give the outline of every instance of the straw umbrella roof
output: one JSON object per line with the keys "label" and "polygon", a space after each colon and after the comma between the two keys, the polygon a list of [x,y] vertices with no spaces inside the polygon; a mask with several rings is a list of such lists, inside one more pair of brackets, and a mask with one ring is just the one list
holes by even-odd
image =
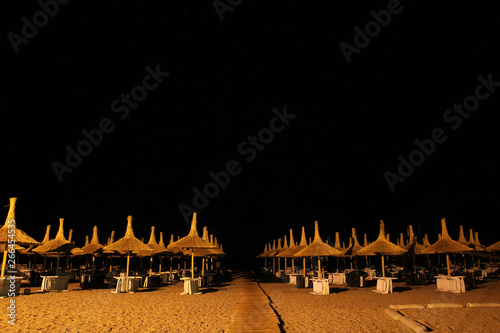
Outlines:
{"label": "straw umbrella roof", "polygon": [[266,255],[266,257],[274,257],[276,255],[279,250],[279,249],[276,248],[276,240],[273,240],[273,242],[271,250],[270,249]]}
{"label": "straw umbrella roof", "polygon": [[331,246],[324,243],[321,239],[319,232],[318,221],[315,221],[315,233],[314,240],[307,246],[293,255],[297,257],[316,256],[337,256],[342,255],[342,252],[336,249]]}
{"label": "straw umbrella roof", "polygon": [[[13,197],[14,198],[10,198],[10,202],[9,209],[6,220],[5,224],[0,228],[0,244],[7,244],[9,240],[14,239],[16,245],[36,245],[40,243],[28,235],[23,231],[17,228],[17,223],[9,223],[9,221],[14,220],[15,222],[15,209],[17,198]],[[13,238],[12,238],[12,233],[9,234],[9,229],[9,225],[14,225],[16,231]]]}
{"label": "straw umbrella roof", "polygon": [[404,248],[404,246],[405,246],[403,233],[400,233],[400,237],[398,241],[397,245]]}
{"label": "straw umbrella roof", "polygon": [[366,247],[363,248],[358,251],[357,255],[376,255],[380,254],[387,255],[398,255],[407,251],[386,239],[385,234],[385,229],[383,219],[380,222],[380,229],[379,236],[376,241],[373,242]]}
{"label": "straw umbrella roof", "polygon": [[[195,257],[201,257],[214,256],[221,255],[222,253],[219,249],[218,247],[210,249],[204,248],[200,248],[188,250],[187,254],[191,254],[191,250],[192,251]],[[210,243],[208,231],[206,225],[203,229],[203,234],[202,239],[207,242]]]}
{"label": "straw umbrella roof", "polygon": [[466,246],[470,245],[469,244],[469,241],[467,241],[464,235],[463,225],[460,225],[460,230],[459,235],[458,242]]}
{"label": "straw umbrella roof", "polygon": [[295,256],[295,254],[303,249],[308,246],[305,234],[305,229],[306,228],[302,227],[301,240],[299,244],[292,248],[287,251],[287,255],[291,257]]}
{"label": "straw umbrella roof", "polygon": [[172,233],[170,239],[168,246],[167,244],[167,250],[173,253],[177,256],[180,256],[184,254],[184,251],[180,248],[176,247],[172,247],[172,245],[174,242],[174,236]]}
{"label": "straw umbrella roof", "polygon": [[140,256],[162,255],[173,255],[174,253],[167,249],[164,245],[162,237],[162,232],[161,234],[160,232],[162,245],[156,242],[155,231],[155,227],[153,226],[152,225],[151,230],[150,239],[146,245],[149,249],[149,251],[141,251],[136,253]]}
{"label": "straw umbrella roof", "polygon": [[[353,243],[345,252],[344,250],[344,255],[347,256],[356,256],[361,249],[363,248],[358,242],[356,234],[356,229],[354,228],[352,228],[352,235]],[[368,254],[363,254],[366,255]]]}
{"label": "straw umbrella roof", "polygon": [[205,241],[198,235],[197,228],[197,214],[193,212],[193,217],[192,219],[190,231],[188,235],[175,242],[171,244],[172,247],[187,248],[198,248],[213,249],[217,247],[209,243],[210,242]]}
{"label": "straw umbrella roof", "polygon": [[475,251],[482,251],[482,249],[476,245],[473,233],[473,229],[469,229],[469,240],[467,246],[474,250]]}
{"label": "straw umbrella roof", "polygon": [[213,236],[211,233],[210,238],[210,244],[215,245],[218,249],[223,257],[224,256],[227,254],[223,251],[223,249],[222,244],[219,244],[217,240],[217,236],[213,241]]}
{"label": "straw umbrella roof", "polygon": [[341,245],[339,232],[335,232],[335,242],[333,247],[338,250],[342,252],[346,251],[342,248],[342,246]]}
{"label": "straw umbrella roof", "polygon": [[41,244],[43,244],[47,243],[50,239],[50,233],[51,225],[47,225],[46,228],[46,232],[42,241]]}
{"label": "straw umbrella roof", "polygon": [[468,246],[474,250],[477,251],[483,251],[485,250],[485,246],[482,246],[484,245],[478,243],[474,237],[474,234],[472,229],[469,229],[469,241]]}
{"label": "straw umbrella roof", "polygon": [[[87,254],[93,254],[97,252],[101,252],[104,246],[99,243],[99,241],[97,233],[97,226],[93,226],[93,233],[92,237],[91,242],[86,245],[82,248],[82,251]],[[87,235],[87,239],[88,241],[88,237]]]}
{"label": "straw umbrella roof", "polygon": [[424,236],[423,242],[423,246],[425,247],[429,247],[431,245],[428,239],[428,235],[426,233]]}
{"label": "straw umbrella roof", "polygon": [[368,234],[364,233],[364,238],[363,247],[365,247],[369,245],[368,241],[367,240],[367,235]]}
{"label": "straw umbrella roof", "polygon": [[146,244],[154,253],[161,252],[164,250],[156,241],[155,232],[155,227],[153,226],[151,226],[151,231],[150,238],[147,244]]}
{"label": "straw umbrella roof", "polygon": [[487,251],[500,251],[500,241],[497,242],[491,245],[486,248]]}
{"label": "straw umbrella roof", "polygon": [[342,251],[344,254],[347,250],[348,249],[351,247],[352,247],[353,243],[352,242],[352,237],[349,237],[349,241],[348,246],[343,249]]}
{"label": "straw umbrella roof", "polygon": [[265,257],[266,253],[267,255],[268,249],[267,244],[265,244],[264,251],[258,255],[257,254],[257,258],[264,257]]}
{"label": "straw umbrella roof", "polygon": [[[294,250],[296,246],[294,241],[292,228],[291,230],[290,228],[290,240],[288,248],[277,255],[279,257],[292,257],[293,255]],[[286,240],[285,241],[286,243]],[[290,254],[291,253],[293,254]]]}
{"label": "straw umbrella roof", "polygon": [[442,234],[440,239],[421,252],[426,254],[439,253],[451,253],[468,252],[472,249],[456,241],[452,240],[448,233],[444,217],[441,221],[442,230]]}
{"label": "straw umbrella roof", "polygon": [[281,242],[281,238],[277,238],[279,239],[277,241],[278,245],[275,249],[275,243],[273,240],[273,250],[268,252],[267,257],[274,257],[282,251]]}
{"label": "straw umbrella roof", "polygon": [[417,242],[416,235],[414,235],[412,226],[410,224],[409,229],[410,232],[409,241],[405,246],[402,247],[410,253],[419,254],[421,254],[425,247]]}
{"label": "straw umbrella roof", "polygon": [[480,251],[485,250],[486,246],[480,243],[479,239],[478,238],[478,232],[476,232],[474,234],[475,236],[475,240],[476,246],[480,247],[481,248],[483,249]]}
{"label": "straw umbrella roof", "polygon": [[160,249],[161,249],[161,252],[157,253],[158,254],[161,256],[166,256],[164,255],[173,256],[177,253],[172,251],[166,247],[163,238],[163,232],[159,232],[160,236],[158,244]]}
{"label": "straw umbrella roof", "polygon": [[48,254],[52,253],[63,254],[61,253],[68,254],[77,254],[81,253],[81,249],[77,248],[77,246],[67,240],[64,236],[64,218],[59,218],[59,229],[54,239],[50,240],[34,249],[32,250],[40,254]]}
{"label": "straw umbrella roof", "polygon": [[284,235],[284,244],[283,246],[277,255],[279,257],[281,257],[280,254],[286,252],[288,249],[287,237],[288,236]]}
{"label": "straw umbrella roof", "polygon": [[124,237],[113,243],[103,248],[106,251],[115,251],[122,254],[131,253],[129,252],[137,253],[141,251],[151,251],[149,247],[134,236],[132,225],[132,220],[133,220],[132,216],[127,216],[127,225],[126,232]]}

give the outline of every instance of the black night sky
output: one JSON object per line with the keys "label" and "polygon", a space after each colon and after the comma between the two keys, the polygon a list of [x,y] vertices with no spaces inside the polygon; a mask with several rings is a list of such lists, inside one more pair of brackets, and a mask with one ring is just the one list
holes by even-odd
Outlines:
{"label": "black night sky", "polygon": [[[8,197],[17,196],[18,227],[40,241],[49,223],[54,237],[60,216],[65,218],[66,235],[70,228],[79,247],[97,224],[102,244],[114,229],[118,239],[124,235],[127,215],[133,215],[136,237],[148,239],[152,224],[168,238],[173,234],[183,236],[189,231],[179,205],[193,206],[193,188],[203,191],[212,174],[224,175],[229,164],[234,171],[199,210],[198,231],[207,226],[231,256],[253,256],[263,251],[264,244],[287,234],[292,227],[297,241],[303,225],[310,237],[317,219],[323,240],[337,231],[347,244],[352,227],[374,241],[382,218],[393,240],[412,223],[419,237],[428,232],[431,243],[437,239],[441,218],[446,218],[451,237],[457,239],[460,224],[479,232],[481,242],[487,246],[500,239],[493,231],[499,220],[499,141],[497,113],[500,90],[499,51],[500,25],[493,2],[481,1],[439,4],[422,1],[335,2],[263,1],[169,2],[162,4],[152,1],[60,2],[50,16],[34,14],[43,10],[35,0],[4,4],[1,13],[4,40],[2,70],[2,179],[0,189],[3,214],[7,214]],[[388,171],[398,177],[399,156],[409,161],[410,154],[418,165],[391,189],[384,175]],[[414,141],[429,142],[436,128],[440,140],[426,157]],[[67,148],[83,151],[87,156],[73,157],[73,167],[67,166]],[[98,127],[102,134],[94,134],[95,144],[79,143]],[[471,111],[454,109],[454,104],[465,104]],[[341,46],[351,49],[349,64]],[[58,180],[53,163],[63,170]],[[40,26],[30,30],[35,15]],[[385,26],[375,23],[374,13]]]}

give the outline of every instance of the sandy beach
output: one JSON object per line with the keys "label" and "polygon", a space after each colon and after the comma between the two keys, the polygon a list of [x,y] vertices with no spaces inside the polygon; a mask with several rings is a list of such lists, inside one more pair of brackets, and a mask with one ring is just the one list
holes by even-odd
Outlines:
{"label": "sandy beach", "polygon": [[[153,290],[142,289],[135,293],[126,293],[116,294],[107,289],[82,290],[78,283],[71,283],[68,291],[36,293],[38,288],[32,288],[34,294],[16,297],[16,315],[17,321],[15,326],[8,324],[4,315],[0,324],[0,331],[5,332],[208,332],[223,332],[228,326],[237,303],[240,297],[240,284],[238,279],[233,281],[209,288],[203,288],[203,293],[199,295],[180,295],[183,291],[183,285],[182,281]],[[0,308],[5,309],[8,303],[9,298],[2,298],[0,302]]]}
{"label": "sandy beach", "polygon": [[[5,315],[0,323],[0,331],[5,332],[226,332],[241,296],[241,286],[243,279],[240,275],[234,275],[232,280],[202,291],[201,295],[181,295],[184,285],[180,282],[153,290],[144,289],[132,294],[115,294],[108,289],[82,290],[77,282],[70,284],[69,291],[38,293],[36,288],[32,288],[33,294],[16,297],[16,326],[8,325]],[[261,289],[270,297],[273,307],[281,319],[284,331],[289,333],[318,331],[323,332],[412,332],[407,327],[387,316],[384,311],[389,305],[402,304],[454,303],[464,305],[468,303],[500,303],[500,280],[490,280],[463,294],[436,291],[436,285],[406,287],[403,282],[395,282],[394,293],[385,295],[373,292],[374,287],[352,288],[342,285],[331,285],[331,295],[311,295],[311,289],[299,289],[287,283],[271,282],[260,282]],[[437,332],[500,332],[500,308],[482,307],[475,308],[404,310],[407,315],[426,321]],[[10,299],[4,297],[0,302],[0,307],[5,309]]]}
{"label": "sandy beach", "polygon": [[[406,287],[404,282],[394,282],[394,294],[380,294],[373,292],[376,287],[351,288],[340,285],[331,285],[331,292],[336,294],[324,295],[310,295],[311,289],[298,289],[286,284],[272,283],[262,283],[261,285],[273,302],[273,306],[282,318],[286,333],[322,331],[323,332],[412,332],[410,329],[387,316],[384,311],[389,305],[406,304],[454,303],[464,305],[468,303],[500,303],[500,279],[479,285],[476,289],[460,294],[436,291],[436,285]],[[435,327],[435,332],[500,332],[500,308],[431,309],[404,311],[409,315],[424,319]]]}

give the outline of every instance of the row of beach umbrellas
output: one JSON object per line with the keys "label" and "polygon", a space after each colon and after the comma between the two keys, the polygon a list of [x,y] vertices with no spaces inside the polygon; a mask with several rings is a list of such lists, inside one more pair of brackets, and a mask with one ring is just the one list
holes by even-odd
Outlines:
{"label": "row of beach umbrellas", "polygon": [[267,268],[267,258],[303,258],[304,263],[303,267],[305,267],[305,257],[318,257],[318,277],[322,277],[320,257],[331,256],[338,258],[342,256],[347,257],[368,256],[381,255],[382,275],[385,278],[385,255],[399,255],[407,253],[414,255],[423,254],[445,254],[447,263],[447,272],[450,276],[450,264],[449,253],[469,253],[473,251],[500,251],[500,241],[487,247],[479,243],[478,237],[476,232],[474,237],[471,229],[470,232],[470,240],[466,242],[463,232],[463,227],[460,225],[460,235],[458,241],[452,240],[448,233],[445,219],[441,219],[441,232],[436,242],[432,244],[429,243],[427,235],[425,235],[423,245],[418,243],[415,235],[414,235],[412,226],[409,226],[409,241],[404,245],[404,239],[402,234],[396,245],[392,243],[385,231],[385,225],[382,219],[380,222],[380,230],[378,238],[373,243],[367,243],[366,233],[364,236],[364,243],[362,247],[359,243],[356,234],[356,229],[352,227],[352,236],[348,247],[340,246],[339,232],[336,232],[335,242],[334,247],[324,242],[323,242],[319,234],[318,221],[315,222],[315,231],[314,240],[307,243],[303,226],[300,244],[294,244],[292,231],[290,228],[290,241],[288,246],[285,238],[285,244],[281,248],[281,239],[278,239],[278,247],[276,248],[274,240],[272,248],[270,243],[265,245],[263,252],[256,257],[265,258]]}
{"label": "row of beach umbrellas", "polygon": [[[135,237],[132,226],[132,216],[128,216],[125,236],[114,242],[114,230],[106,245],[99,244],[96,225],[93,229],[92,241],[88,242],[81,249],[71,241],[72,235],[72,229],[67,240],[64,235],[64,219],[60,218],[58,232],[54,239],[49,240],[50,225],[48,225],[44,239],[41,243],[32,238],[10,221],[15,221],[15,213],[17,198],[10,198],[10,202],[6,222],[0,229],[0,245],[3,249],[3,255],[1,277],[4,277],[9,249],[9,243],[16,250],[22,253],[34,253],[46,256],[57,256],[56,275],[59,269],[59,260],[60,256],[92,255],[93,262],[97,253],[126,255],[127,261],[126,276],[129,277],[130,257],[133,253],[138,256],[150,256],[152,261],[153,255],[160,256],[179,256],[187,254],[191,255],[191,274],[194,279],[194,257],[203,257],[203,271],[205,264],[204,257],[223,255],[222,247],[212,235],[209,236],[207,228],[205,226],[203,237],[199,236],[197,230],[197,217],[195,212],[193,215],[190,231],[188,235],[174,242],[173,234],[167,247],[163,241],[163,233],[160,233],[160,242],[156,243],[155,226],[151,227],[151,234],[149,242],[145,243]],[[8,226],[13,224],[13,228]]]}

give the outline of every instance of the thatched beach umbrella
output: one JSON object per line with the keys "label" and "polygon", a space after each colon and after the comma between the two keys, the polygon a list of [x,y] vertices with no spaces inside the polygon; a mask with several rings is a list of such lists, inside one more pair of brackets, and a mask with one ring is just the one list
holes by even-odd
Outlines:
{"label": "thatched beach umbrella", "polygon": [[205,276],[205,261],[207,257],[209,257],[220,256],[223,252],[219,249],[217,245],[213,244],[210,243],[209,235],[207,227],[203,227],[203,234],[202,239],[206,242],[210,244],[215,246],[215,248],[192,248],[187,252],[195,257],[201,257],[202,259],[202,276]]}
{"label": "thatched beach umbrella", "polygon": [[[92,269],[94,270],[95,257],[96,253],[104,251],[103,250],[104,246],[99,243],[99,241],[97,233],[97,226],[93,226],[93,233],[92,237],[91,242],[85,245],[82,249],[82,250],[85,254],[92,255]],[[86,236],[88,242],[88,235],[87,237]]]}
{"label": "thatched beach umbrella", "polygon": [[380,220],[380,229],[379,236],[376,241],[373,242],[366,247],[359,250],[357,254],[360,255],[381,255],[382,261],[382,277],[385,277],[385,262],[384,255],[399,255],[407,251],[406,250],[392,243],[386,239],[385,235],[385,231],[384,224],[383,220]]}
{"label": "thatched beach umbrella", "polygon": [[33,251],[42,255],[57,255],[56,274],[58,274],[59,270],[59,261],[61,255],[65,255],[80,254],[82,251],[74,244],[68,241],[64,236],[64,218],[59,218],[59,229],[57,233],[55,238],[37,247]]}
{"label": "thatched beach umbrella", "polygon": [[496,251],[500,251],[500,241],[497,242],[487,247],[486,250],[487,251],[491,252]]}
{"label": "thatched beach umbrella", "polygon": [[417,242],[417,241],[416,235],[414,235],[413,229],[411,225],[409,227],[409,240],[407,244],[403,246],[403,249],[407,250],[409,254],[421,254],[425,247]]}
{"label": "thatched beach umbrella", "polygon": [[[180,248],[176,247],[172,247],[172,245],[174,242],[174,234],[171,234],[169,243],[167,246],[167,250],[175,254],[173,255],[178,258],[178,269],[180,269],[180,259],[184,254],[184,250]],[[172,256],[170,259],[170,270],[172,273],[173,258]]]}
{"label": "thatched beach umbrella", "polygon": [[132,225],[132,216],[127,216],[127,227],[126,232],[124,237],[117,241],[103,248],[104,251],[113,251],[117,252],[121,254],[127,254],[127,260],[126,277],[129,276],[130,256],[131,253],[139,253],[142,251],[152,251],[149,247],[134,236]]}
{"label": "thatched beach umbrella", "polygon": [[[97,231],[97,226],[93,226],[93,233],[91,241],[83,247],[82,246],[82,251],[83,251],[87,254],[94,254],[97,252],[103,251],[102,250],[104,246],[99,243],[99,241]],[[87,235],[87,239],[88,241],[88,237]]]}
{"label": "thatched beach umbrella", "polygon": [[[305,234],[305,230],[304,225],[302,228],[301,239],[300,243],[293,248],[294,249],[289,249],[288,254],[289,255],[293,257],[295,257],[295,254],[299,252],[308,246]],[[306,274],[306,266],[305,268],[306,260],[304,255],[303,260],[303,275],[305,278]]]}
{"label": "thatched beach umbrella", "polygon": [[[293,237],[293,232],[291,228],[290,231],[290,243],[288,247],[283,251],[276,255],[279,257],[281,257],[285,258],[285,270],[286,268],[286,258],[291,258],[292,260],[292,273],[294,270],[294,260],[293,253],[295,253],[294,248],[295,250],[296,245],[295,245]],[[285,237],[285,244],[286,242],[286,235]]]}
{"label": "thatched beach umbrella", "polygon": [[421,252],[425,254],[442,253],[446,253],[447,267],[448,276],[450,276],[450,266],[449,253],[457,253],[470,252],[472,249],[456,241],[452,240],[448,233],[444,217],[441,221],[441,225],[442,229],[441,238],[433,244],[426,248],[426,249]]}
{"label": "thatched beach umbrella", "polygon": [[311,256],[309,257],[318,256],[318,278],[322,278],[321,262],[320,257],[323,256],[335,256],[342,255],[342,252],[336,249],[331,246],[324,243],[321,239],[319,232],[318,221],[315,221],[315,233],[314,240],[308,246],[293,255],[296,257],[304,257]]}
{"label": "thatched beach umbrella", "polygon": [[[192,217],[191,227],[190,231],[188,235],[175,242],[170,246],[175,247],[190,249],[213,249],[218,248],[214,245],[211,245],[210,243],[203,240],[198,234],[196,226],[197,224],[197,214],[193,212],[193,219]],[[195,252],[191,251],[191,278],[194,278],[194,253]]]}
{"label": "thatched beach umbrella", "polygon": [[26,234],[26,233],[21,230],[17,228],[17,224],[15,220],[15,210],[17,198],[13,197],[14,198],[10,198],[10,202],[9,209],[5,223],[0,229],[0,244],[3,248],[3,257],[0,278],[4,277],[7,260],[7,255],[9,247],[15,249],[14,246],[29,245],[36,245],[40,243],[35,240]]}
{"label": "thatched beach umbrella", "polygon": [[[277,254],[278,254],[282,251],[281,242],[281,238],[278,238],[278,245],[276,249],[272,252],[273,262],[273,273],[275,273],[275,261]],[[280,262],[278,257],[278,272],[280,269]]]}
{"label": "thatched beach umbrella", "polygon": [[272,247],[269,248],[271,249],[267,252],[266,257],[267,258],[273,258],[272,263],[272,272],[274,275],[275,271],[275,256],[279,250],[276,247],[276,240],[273,240]]}
{"label": "thatched beach umbrella", "polygon": [[475,238],[474,236],[473,229],[469,229],[469,241],[468,246],[477,252],[484,251],[486,247],[483,245],[478,243]]}
{"label": "thatched beach umbrella", "polygon": [[431,245],[428,239],[428,235],[426,233],[424,236],[422,245],[427,248],[428,247]]}
{"label": "thatched beach umbrella", "polygon": [[422,252],[425,248],[425,247],[417,242],[417,238],[413,231],[412,225],[409,225],[409,239],[408,243],[402,247],[409,252],[408,253],[412,255],[413,259],[414,272],[415,270],[416,272],[416,255],[418,254],[422,254]]}
{"label": "thatched beach umbrella", "polygon": [[137,252],[137,255],[141,257],[148,256],[150,257],[150,265],[149,274],[151,275],[152,273],[153,255],[159,253],[163,250],[156,241],[155,232],[155,227],[151,225],[151,231],[150,238],[147,244],[145,245],[150,249],[147,251],[141,251]]}
{"label": "thatched beach umbrella", "polygon": [[[280,270],[280,260],[282,256],[279,256],[279,254],[280,254],[287,251],[288,249],[287,237],[285,234],[284,239],[284,244],[280,251],[279,252],[276,256],[278,257],[278,267]],[[284,266],[285,272],[287,267],[286,261],[286,257],[282,257],[284,258]]]}
{"label": "thatched beach umbrella", "polygon": [[[343,253],[343,255],[351,258],[352,259],[353,256],[355,260],[355,269],[356,275],[358,274],[357,257],[359,251],[363,248],[358,242],[355,228],[352,228],[352,240],[353,240],[351,244]],[[368,255],[365,252],[364,256]]]}
{"label": "thatched beach umbrella", "polygon": [[460,225],[459,228],[459,237],[457,241],[462,244],[466,246],[470,245],[469,244],[469,241],[467,241],[464,235],[463,225]]}
{"label": "thatched beach umbrella", "polygon": [[[160,232],[160,238],[158,244],[162,250],[158,253],[160,258],[159,268],[159,272],[161,272],[162,262],[163,258],[167,256],[171,258],[171,264],[172,262],[172,257],[178,254],[176,253],[178,252],[173,251],[166,246],[165,245],[163,238],[163,232]],[[172,269],[172,266],[169,268]],[[171,241],[173,242],[173,238]]]}
{"label": "thatched beach umbrella", "polygon": [[[333,247],[343,253],[344,253],[346,249],[343,248],[340,241],[340,236],[339,232],[335,232],[335,242]],[[340,256],[336,256],[337,272],[338,274],[339,262]],[[345,260],[344,263],[345,265]]]}

